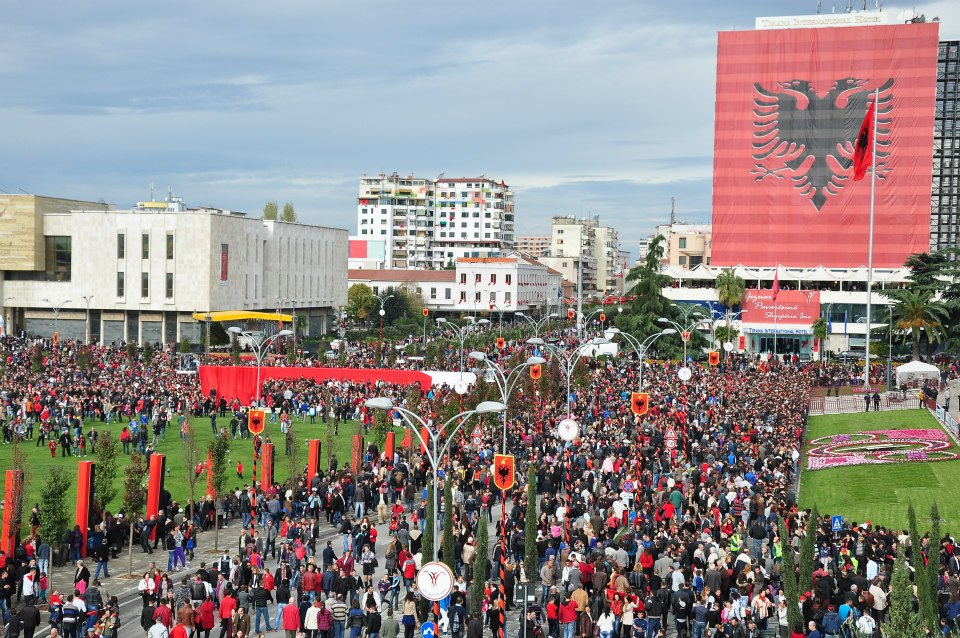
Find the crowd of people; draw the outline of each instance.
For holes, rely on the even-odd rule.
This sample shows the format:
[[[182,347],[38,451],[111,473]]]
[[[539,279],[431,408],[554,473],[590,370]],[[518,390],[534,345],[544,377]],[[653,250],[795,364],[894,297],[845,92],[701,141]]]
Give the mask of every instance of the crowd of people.
[[[47,591],[46,580],[54,552],[78,560],[83,536],[74,529],[63,539],[41,539],[33,519],[14,556],[0,556],[0,612],[27,638],[32,638],[37,603],[49,605],[49,624],[67,638],[115,635],[121,621],[115,598],[107,595],[108,563],[133,533],[142,553],[167,550],[167,563],[151,564],[137,585],[144,604],[138,625],[152,638],[195,635],[236,638],[282,630],[291,638],[380,638],[411,637],[421,623],[434,618],[452,638],[497,636],[506,620],[508,633],[556,638],[655,638],[659,636],[753,638],[773,631],[784,638],[873,634],[886,613],[891,566],[904,534],[865,523],[832,535],[828,520],[818,526],[816,586],[802,596],[803,627],[789,627],[781,577],[783,551],[798,552],[808,514],[792,501],[811,385],[848,373],[819,364],[731,355],[716,366],[691,364],[692,378],[682,381],[676,363],[641,363],[631,356],[584,360],[569,397],[548,363],[541,379],[518,384],[505,424],[507,451],[517,457],[517,488],[502,494],[493,483],[489,464],[502,445],[500,425],[486,426],[480,447],[464,438],[451,448],[438,492],[451,483],[453,556],[440,556],[455,572],[454,592],[441,609],[420,596],[415,577],[423,557],[431,467],[417,445],[399,446],[389,459],[371,435],[359,468],[332,459],[314,477],[303,474],[284,483],[239,485],[217,499],[182,505],[165,492],[158,516],[134,521],[106,512],[87,532],[95,573],[78,561],[74,586]],[[160,349],[152,361],[131,360],[125,348],[62,344],[38,357],[31,341],[6,339],[2,388],[4,430],[24,439],[45,435],[65,456],[89,450],[99,428],[119,432],[125,452],[146,451],[189,417],[208,417],[215,433],[233,438],[248,436],[241,399],[202,392],[195,376],[177,374],[176,355]],[[367,398],[384,395],[437,423],[453,403],[473,401],[493,388],[482,381],[464,398],[445,388],[290,379],[266,381],[262,390],[273,438],[294,420],[312,427],[358,421],[365,432],[374,425]],[[960,564],[949,538],[939,548],[944,574],[943,619],[949,629],[959,613]],[[218,559],[197,563],[194,551],[220,509],[238,541]],[[503,364],[531,355],[530,347],[511,343],[502,351],[490,345],[486,355]],[[631,411],[631,393],[640,389],[640,365],[650,410],[640,417]],[[569,415],[579,423],[579,437],[568,443],[557,436],[557,423]],[[487,526],[492,536],[486,556],[478,551],[479,526]],[[538,501],[528,507],[526,481],[531,466]],[[535,546],[538,573],[528,573],[524,557]],[[443,354],[453,369],[461,353],[450,343]],[[937,541],[926,539],[922,552],[933,560]],[[577,345],[571,334],[554,342],[562,349]],[[504,596],[498,585],[500,560],[505,571]],[[781,520],[790,537],[779,538]]]

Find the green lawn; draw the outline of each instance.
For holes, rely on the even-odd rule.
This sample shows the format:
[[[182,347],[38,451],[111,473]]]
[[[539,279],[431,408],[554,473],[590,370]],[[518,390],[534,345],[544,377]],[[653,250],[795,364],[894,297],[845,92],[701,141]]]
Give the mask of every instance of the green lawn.
[[[71,508],[76,501],[76,468],[79,460],[96,460],[90,447],[86,459],[74,457],[61,458],[58,451],[56,458],[51,458],[48,448],[35,446],[36,440],[23,443],[28,460],[28,481],[24,506],[25,514],[38,499],[44,477],[53,466],[67,466],[73,483],[67,497]],[[187,476],[188,470],[179,431],[174,421],[174,429],[167,429],[166,440],[157,444],[157,451],[167,456],[165,485],[174,499],[182,503],[189,499]],[[250,482],[252,476],[253,450],[252,439],[237,440],[231,444],[227,486],[231,488]],[[284,435],[280,433],[279,424],[268,421],[265,435],[269,435],[276,446],[274,478],[282,483],[289,475],[289,467],[284,445]],[[305,439],[317,438],[326,442],[326,427],[318,418],[316,424],[311,425],[308,418],[304,424],[294,419],[294,432],[301,450],[299,459],[301,466],[305,466],[307,457]],[[357,433],[357,421],[340,424],[339,435],[334,438],[334,451],[340,466],[349,461],[353,435]],[[192,428],[199,442],[205,461],[208,442],[214,437],[208,417],[191,419]],[[128,456],[123,454],[121,449],[116,485],[118,490],[118,497],[107,508],[115,512],[121,507],[123,470],[128,464]],[[84,432],[88,432],[92,424],[100,432],[109,431],[118,439],[123,425],[85,421]],[[0,445],[0,468],[10,468],[12,461],[13,445]],[[206,485],[205,474],[196,485],[196,498],[202,498]],[[244,481],[238,480],[235,470],[237,460],[243,461],[244,469]],[[218,420],[218,426],[229,427],[229,418]],[[398,432],[397,441],[398,446],[403,435]],[[322,454],[325,463],[327,451],[324,447]]]
[[[944,529],[960,530],[960,504],[952,497],[953,491],[960,482],[960,461],[929,462],[915,462],[896,464],[855,466],[804,471],[801,479],[800,506],[806,508],[817,505],[821,514],[842,515],[844,519],[859,522],[870,521],[874,524],[903,530],[907,524],[907,505],[912,502],[917,512],[919,527],[926,527],[930,506],[936,501],[945,520]],[[927,410],[912,410],[846,414],[811,417],[806,442],[821,436],[882,429],[936,428],[941,427]]]

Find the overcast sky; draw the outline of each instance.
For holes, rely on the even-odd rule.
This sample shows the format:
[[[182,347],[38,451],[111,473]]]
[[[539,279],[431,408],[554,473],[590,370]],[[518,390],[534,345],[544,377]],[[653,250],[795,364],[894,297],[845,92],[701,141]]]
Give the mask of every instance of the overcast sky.
[[[0,128],[4,150],[0,165],[0,190],[104,201],[123,208],[148,198],[151,181],[160,196],[170,187],[190,205],[212,205],[259,215],[266,200],[293,201],[302,221],[346,228],[355,234],[358,176],[382,172],[434,176],[486,176],[505,181],[516,191],[518,234],[546,233],[554,214],[595,215],[619,229],[624,248],[636,255],[636,242],[668,216],[671,196],[676,196],[679,220],[709,221],[717,30],[752,29],[755,16],[814,14],[816,0],[659,3],[613,0],[602,3],[528,0],[508,2],[259,2],[212,0],[201,2],[65,2],[50,6],[0,0],[5,36],[0,42]],[[916,11],[941,17],[941,38],[960,38],[960,2],[918,3]],[[887,7],[895,15],[906,7]]]

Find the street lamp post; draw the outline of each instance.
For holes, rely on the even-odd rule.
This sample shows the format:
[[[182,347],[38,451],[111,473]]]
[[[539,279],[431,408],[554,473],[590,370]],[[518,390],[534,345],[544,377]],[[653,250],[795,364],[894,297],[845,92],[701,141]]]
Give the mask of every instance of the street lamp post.
[[[681,333],[681,338],[685,332],[689,334],[708,318],[700,314],[700,307],[692,306],[680,306],[673,304],[674,306],[679,308],[683,318],[683,324],[682,325],[666,317],[661,317],[656,321],[671,325],[677,332]],[[687,345],[688,339],[682,339],[683,345],[683,365],[686,366],[687,360]]]
[[[447,452],[457,433],[471,416],[505,412],[506,404],[493,401],[482,401],[475,409],[462,412],[454,416],[433,431],[422,417],[404,407],[396,406],[389,397],[376,397],[367,400],[364,405],[368,408],[395,411],[403,418],[423,446],[433,474],[433,493],[434,517],[432,522],[433,528],[433,561],[438,560],[439,540],[439,519],[438,474],[441,459]],[[441,445],[438,441],[441,435],[446,432],[448,425],[460,420]],[[429,440],[424,440],[422,434],[425,430]],[[482,519],[479,524],[487,524]]]
[[[522,376],[523,372],[533,365],[543,364],[547,361],[543,358],[538,356],[528,357],[526,361],[510,370],[506,370],[502,367],[488,358],[484,352],[474,351],[469,354],[470,358],[484,363],[493,374],[504,404],[505,408],[502,414],[503,429],[501,453],[506,455],[507,425],[507,415],[506,408],[509,402],[509,398]]]
[[[382,293],[376,297],[380,307],[378,312],[379,318],[378,360],[379,358],[382,363],[383,324],[385,313],[385,305],[388,300],[394,297],[394,295],[386,295]]]
[[[502,337],[502,321],[504,309],[496,304],[490,304],[490,311],[492,312],[496,311],[498,314],[498,337]]]
[[[548,349],[552,355],[556,356],[565,364],[564,369],[566,380],[566,398],[568,418],[572,418],[572,409],[570,408],[571,380],[572,373],[576,365],[587,352],[586,346],[609,344],[611,340],[604,338],[595,338],[577,347],[575,351],[571,352],[567,352],[552,344],[546,343],[542,338],[533,338],[527,340],[525,343]]]
[[[640,374],[639,381],[639,389],[642,390],[643,386],[644,361],[648,350],[656,339],[665,335],[676,334],[675,328],[667,328],[648,337],[642,342],[631,334],[622,331],[617,328],[609,328],[606,333],[613,333],[614,337],[619,336],[623,337],[628,343],[633,350],[637,352],[640,360],[639,365]]]
[[[248,338],[249,344],[255,355],[257,363],[256,404],[260,406],[261,390],[261,369],[263,360],[273,342],[279,338],[288,336],[292,334],[290,330],[281,330],[275,334],[263,340],[258,342],[255,334],[243,330],[238,327],[234,326],[227,329],[235,337],[243,336]]]
[[[462,326],[458,325],[442,317],[436,320],[438,326],[443,326],[453,331],[460,343],[459,357],[460,363],[460,377],[462,382],[464,367],[464,358],[463,354],[465,347],[465,339],[469,330],[473,327],[490,323],[485,319],[481,319]]]
[[[63,306],[71,302],[71,300],[65,300],[56,304],[49,299],[46,298],[41,300],[49,305],[50,305],[54,314],[54,335],[58,335],[58,320],[60,312]]]
[[[84,300],[86,308],[85,329],[85,342],[89,344],[91,337],[90,314],[90,305],[95,295],[85,295],[81,297]]]
[[[549,320],[552,318],[559,318],[558,313],[551,313],[539,319],[535,319],[522,312],[516,312],[515,316],[520,317],[534,327],[535,333],[535,337],[539,337],[539,333],[545,324],[549,325]]]
[[[889,317],[888,340],[888,357],[886,374],[887,380],[887,388],[888,392],[893,390],[892,363],[892,317],[893,305],[889,303],[888,307]]]

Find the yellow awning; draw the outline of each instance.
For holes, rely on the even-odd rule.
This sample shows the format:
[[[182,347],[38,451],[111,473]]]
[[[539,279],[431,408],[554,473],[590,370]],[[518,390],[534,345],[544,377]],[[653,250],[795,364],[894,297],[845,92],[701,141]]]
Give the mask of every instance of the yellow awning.
[[[293,319],[292,315],[267,312],[245,311],[239,310],[237,311],[218,311],[206,313],[201,312],[193,313],[192,317],[198,321],[205,321],[209,320],[215,322],[225,322],[249,320],[280,321],[286,323],[290,323]]]

